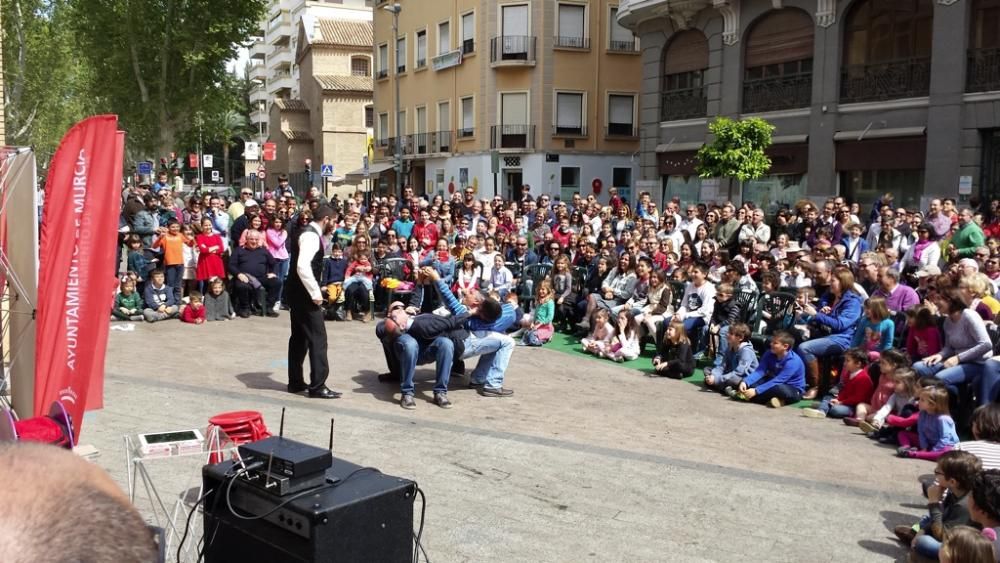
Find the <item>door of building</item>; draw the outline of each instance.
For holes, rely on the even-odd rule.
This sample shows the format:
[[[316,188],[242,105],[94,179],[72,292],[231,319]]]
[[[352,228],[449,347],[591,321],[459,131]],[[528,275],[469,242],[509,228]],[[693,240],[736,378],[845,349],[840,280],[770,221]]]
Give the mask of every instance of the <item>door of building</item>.
[[[523,173],[521,169],[508,169],[504,171],[504,196],[507,201],[520,201],[523,184]]]
[[[1000,198],[1000,129],[994,129],[983,132],[984,142],[981,170],[981,182],[980,193],[982,198],[987,201],[991,201],[993,199]]]

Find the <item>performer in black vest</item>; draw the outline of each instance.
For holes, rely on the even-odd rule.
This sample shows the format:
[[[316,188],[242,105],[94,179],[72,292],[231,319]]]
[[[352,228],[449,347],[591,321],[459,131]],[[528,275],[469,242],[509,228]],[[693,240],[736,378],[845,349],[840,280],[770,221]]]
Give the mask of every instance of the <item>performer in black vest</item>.
[[[342,394],[326,387],[325,383],[329,373],[329,365],[327,355],[327,337],[322,306],[323,300],[318,281],[321,277],[324,257],[322,235],[331,227],[335,211],[328,205],[320,205],[313,214],[313,221],[299,230],[292,242],[290,256],[290,269],[286,284],[288,303],[291,321],[291,334],[288,347],[288,393],[298,393],[307,389],[309,397],[329,399],[339,398]],[[308,352],[310,367],[310,384],[306,386],[303,375],[303,363]]]

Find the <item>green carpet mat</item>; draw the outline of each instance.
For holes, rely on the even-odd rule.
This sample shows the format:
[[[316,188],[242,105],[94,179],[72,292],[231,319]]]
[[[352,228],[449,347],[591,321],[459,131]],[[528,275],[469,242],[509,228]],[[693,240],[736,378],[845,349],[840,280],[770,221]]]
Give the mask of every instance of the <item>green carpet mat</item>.
[[[609,363],[610,360],[600,358],[584,352],[579,338],[568,334],[556,332],[550,341],[544,345],[544,348],[553,350],[594,361]],[[637,359],[619,364],[625,367],[638,370],[648,374],[655,373],[651,361],[655,355],[655,350],[652,345],[647,344],[645,352]],[[704,374],[702,368],[696,368],[692,376],[680,380],[696,385],[702,386],[704,379]],[[796,408],[803,408],[810,407],[814,401],[801,401],[790,406]]]

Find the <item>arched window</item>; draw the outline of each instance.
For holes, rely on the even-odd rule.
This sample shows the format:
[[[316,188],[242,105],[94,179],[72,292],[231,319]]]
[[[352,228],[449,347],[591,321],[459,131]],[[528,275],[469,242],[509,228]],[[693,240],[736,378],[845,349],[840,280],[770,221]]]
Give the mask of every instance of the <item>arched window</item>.
[[[841,102],[860,102],[926,96],[929,90],[933,8],[933,0],[858,0],[850,9],[846,18],[841,89]]]
[[[704,74],[708,67],[708,43],[703,33],[697,30],[686,30],[675,34],[664,50],[662,62],[661,95],[661,121],[668,121],[704,117],[707,111],[704,83]]]
[[[746,39],[745,66],[743,93],[743,112],[750,113],[807,107],[811,104],[814,35],[814,26],[811,17],[804,11],[792,8],[769,11],[752,26]]]
[[[1000,90],[1000,0],[973,0],[971,7],[966,92],[974,92]]]

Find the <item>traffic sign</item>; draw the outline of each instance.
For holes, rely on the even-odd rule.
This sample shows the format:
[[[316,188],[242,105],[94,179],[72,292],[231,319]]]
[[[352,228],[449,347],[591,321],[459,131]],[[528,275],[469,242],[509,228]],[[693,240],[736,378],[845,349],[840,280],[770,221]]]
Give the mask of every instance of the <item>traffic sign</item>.
[[[364,177],[368,178],[370,175],[369,158],[366,154],[363,158],[363,163]]]
[[[206,168],[213,168],[213,155],[209,154],[204,154],[203,157],[203,166]]]
[[[155,164],[151,161],[139,161],[137,164],[137,173],[140,175],[152,175],[153,171],[153,166]]]
[[[334,166],[331,164],[323,164],[321,167],[321,177],[334,177]]]
[[[216,182],[220,181],[220,172],[217,170],[212,170],[212,182]]]
[[[188,160],[189,168],[194,169],[198,168],[198,153],[189,153]]]
[[[260,145],[256,142],[246,142],[244,149],[244,160],[251,161],[258,160],[260,156]]]
[[[258,170],[257,175],[258,179],[263,180],[265,180],[267,175],[266,171],[262,168]]]

